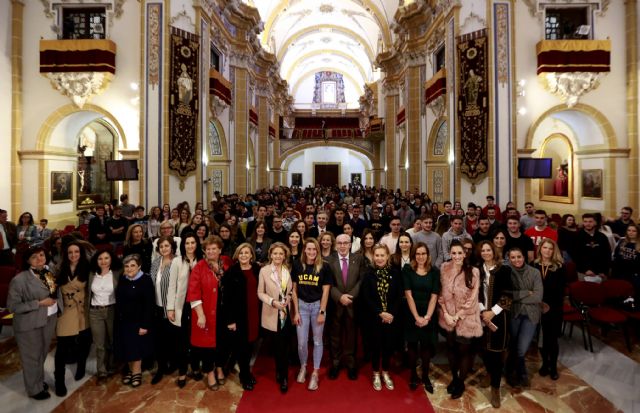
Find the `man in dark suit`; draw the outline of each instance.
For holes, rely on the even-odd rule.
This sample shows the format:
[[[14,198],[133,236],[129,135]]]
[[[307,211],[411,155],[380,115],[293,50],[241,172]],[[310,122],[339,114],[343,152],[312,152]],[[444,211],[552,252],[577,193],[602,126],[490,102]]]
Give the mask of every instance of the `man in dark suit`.
[[[8,220],[8,214],[6,210],[0,208],[0,265],[14,265],[14,259],[13,250],[17,243],[17,232],[16,225]]]
[[[354,318],[354,301],[358,296],[362,279],[366,270],[366,266],[364,256],[359,254],[350,254],[351,244],[350,237],[343,233],[336,238],[337,254],[332,254],[327,260],[333,276],[333,285],[331,289],[331,299],[334,304],[334,310],[330,326],[330,334],[332,366],[329,371],[329,379],[335,379],[338,375],[342,358],[348,370],[348,377],[352,380],[357,380],[357,372],[355,360],[356,346],[356,328]]]

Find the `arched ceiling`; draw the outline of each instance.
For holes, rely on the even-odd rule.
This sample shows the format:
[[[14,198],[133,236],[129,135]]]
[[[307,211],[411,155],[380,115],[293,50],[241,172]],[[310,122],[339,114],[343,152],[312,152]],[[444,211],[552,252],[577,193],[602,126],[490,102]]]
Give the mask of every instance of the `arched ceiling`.
[[[389,27],[398,6],[399,0],[242,0],[250,5],[257,8],[264,23],[264,30],[260,37],[263,47],[270,52],[275,54],[280,64],[280,76],[288,82],[295,101],[294,88],[308,77],[313,77],[316,72],[322,70],[332,70],[338,73],[349,73],[344,77],[345,82],[356,83],[353,90],[362,90],[363,84],[374,81],[374,62],[376,54],[389,48],[391,43],[391,35]],[[358,96],[346,96],[349,106],[357,105]]]

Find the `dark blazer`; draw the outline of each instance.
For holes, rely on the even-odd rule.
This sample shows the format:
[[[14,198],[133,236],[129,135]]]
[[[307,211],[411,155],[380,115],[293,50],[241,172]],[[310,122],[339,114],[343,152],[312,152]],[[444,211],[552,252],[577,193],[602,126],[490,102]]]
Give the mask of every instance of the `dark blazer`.
[[[248,308],[246,290],[246,282],[245,277],[239,263],[235,263],[222,276],[219,297],[218,318],[225,329],[230,324],[236,324],[236,330],[241,340],[247,341],[249,317],[247,312]],[[256,280],[257,285],[260,266],[256,263],[252,263],[252,272]]]
[[[360,295],[363,301],[365,313],[363,318],[367,324],[374,325],[380,324],[381,320],[379,316],[383,309],[381,300],[377,290],[377,283],[376,270],[370,267],[369,270],[363,278],[360,290]],[[399,269],[394,266],[390,266],[389,271],[391,278],[390,286],[387,295],[387,312],[394,315],[394,325],[398,325],[395,321],[399,320],[400,311],[403,293],[402,277]]]
[[[47,324],[48,316],[48,308],[39,305],[39,301],[51,296],[48,289],[39,279],[34,276],[30,270],[26,270],[21,272],[12,278],[9,287],[7,305],[10,311],[14,313],[13,322],[13,329],[17,332],[24,332],[43,327]]]
[[[11,249],[15,247],[17,243],[18,239],[17,238],[17,228],[15,224],[9,221],[8,221],[3,224],[0,224],[4,226],[4,230],[9,244],[9,249]],[[6,245],[5,248],[7,247]]]
[[[487,293],[488,303],[486,310],[490,310],[494,305],[498,304],[503,310],[491,320],[498,328],[494,333],[487,328],[484,329],[486,341],[485,344],[488,351],[504,351],[508,347],[509,341],[509,321],[511,317],[510,312],[513,286],[511,275],[511,267],[504,265],[490,272],[492,275],[489,282],[489,289]],[[484,270],[480,267],[481,279],[481,283],[479,291],[479,301],[484,303],[484,279],[485,275]]]
[[[340,304],[340,297],[344,294],[349,294],[353,296],[355,302],[359,295],[362,278],[366,274],[367,270],[366,259],[362,254],[349,253],[349,265],[346,285],[343,283],[340,259],[339,255],[334,253],[327,258],[326,260],[329,265],[333,279],[333,284],[330,292],[332,301],[336,304],[336,314],[340,315],[345,307],[351,317],[353,314],[353,305],[346,307]]]
[[[268,250],[272,243],[271,239],[265,236],[263,239],[263,243],[262,252],[259,256],[256,256],[256,261],[259,263],[264,263],[268,262]],[[255,251],[256,245],[256,243],[254,239],[251,239],[248,241]]]

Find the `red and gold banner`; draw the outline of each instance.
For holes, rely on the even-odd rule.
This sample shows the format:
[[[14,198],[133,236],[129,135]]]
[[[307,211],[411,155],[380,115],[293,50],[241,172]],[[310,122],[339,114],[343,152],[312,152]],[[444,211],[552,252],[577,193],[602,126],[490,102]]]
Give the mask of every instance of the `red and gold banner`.
[[[40,73],[61,72],[107,72],[115,75],[116,44],[112,40],[98,39],[70,39],[68,40],[40,40]]]
[[[460,144],[460,171],[474,182],[488,171],[488,137],[489,115],[488,92],[488,71],[487,60],[488,40],[485,29],[458,37],[457,42],[458,72],[458,92],[457,107],[459,122]]]
[[[551,72],[610,72],[610,66],[611,40],[543,40],[538,43],[536,48],[538,61],[537,74]]]
[[[446,94],[446,70],[442,68],[430,79],[425,83],[425,105],[430,103],[440,96]]]
[[[198,82],[199,40],[197,35],[172,27],[171,32],[170,98],[169,109],[170,140],[169,145],[169,169],[174,172],[180,177],[185,177],[196,170],[197,161],[196,157],[198,113]]]

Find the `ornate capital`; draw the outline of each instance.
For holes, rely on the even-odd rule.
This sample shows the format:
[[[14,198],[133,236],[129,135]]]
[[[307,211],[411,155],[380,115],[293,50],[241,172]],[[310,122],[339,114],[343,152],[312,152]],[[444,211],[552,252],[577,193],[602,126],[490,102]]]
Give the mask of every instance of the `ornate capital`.
[[[112,74],[107,72],[52,72],[44,74],[50,81],[53,87],[62,94],[70,98],[75,105],[81,109],[88,100],[93,96],[102,93],[108,86],[112,78]]]

